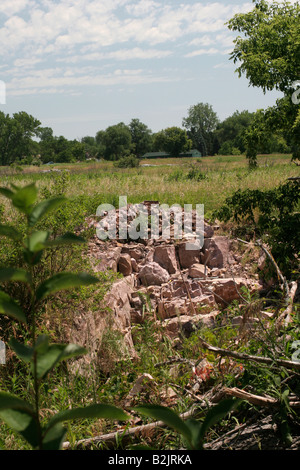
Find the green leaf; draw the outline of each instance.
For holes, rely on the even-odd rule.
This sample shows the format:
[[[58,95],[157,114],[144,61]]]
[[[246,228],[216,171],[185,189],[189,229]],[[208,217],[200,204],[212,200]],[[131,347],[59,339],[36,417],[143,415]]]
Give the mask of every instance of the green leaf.
[[[123,421],[130,419],[130,416],[122,410],[112,405],[102,404],[95,404],[82,408],[70,409],[62,411],[53,416],[47,425],[46,432],[58,423],[72,420],[81,419],[91,419],[98,418],[114,420]]]
[[[45,243],[45,247],[51,247],[68,245],[76,243],[81,244],[81,243],[85,243],[85,239],[76,235],[72,233],[67,233],[62,236],[55,239],[56,240],[51,240]]]
[[[205,434],[209,428],[216,424],[222,419],[231,411],[237,407],[240,404],[241,400],[233,398],[234,399],[225,399],[209,410],[202,424],[200,434],[201,439],[203,439]]]
[[[192,437],[191,432],[189,428],[181,418],[172,410],[166,407],[161,406],[157,405],[145,405],[134,408],[137,412],[149,417],[153,418],[156,420],[162,421],[169,426],[174,429],[184,437],[189,443]]]
[[[12,198],[14,194],[14,192],[13,191],[9,189],[4,187],[0,187],[0,194],[1,194],[6,197],[10,199],[12,199]]]
[[[37,198],[37,189],[34,182],[18,190],[13,194],[11,198],[13,205],[17,208],[22,212],[28,215],[30,213],[31,209]]]
[[[4,392],[0,392],[0,418],[13,429],[18,432],[28,441],[31,446],[36,447],[38,444],[38,431],[33,408],[26,402],[12,395],[8,394]]]
[[[57,426],[53,426],[45,436],[42,442],[42,449],[45,450],[59,450],[63,447],[62,446],[66,432],[66,430],[59,424],[55,425]]]
[[[185,423],[188,428],[190,429],[191,435],[191,448],[194,450],[200,450],[203,448],[202,444],[201,433],[202,423],[194,419],[188,419]]]
[[[100,280],[86,273],[72,274],[74,273],[59,273],[50,278],[45,281],[37,288],[36,295],[37,300],[41,300],[47,296],[61,290],[94,284]]]
[[[29,346],[19,342],[14,338],[12,338],[9,342],[9,346],[11,347],[18,357],[26,362],[30,362],[32,358],[34,353],[34,349],[33,348]]]
[[[8,268],[4,268],[0,269],[0,282],[11,281],[17,281],[21,282],[30,283],[31,279],[30,274],[26,271],[22,269]]]
[[[10,298],[10,296],[2,291],[0,291],[0,314],[4,314],[26,324],[27,323],[25,314],[24,313],[17,303]]]
[[[60,206],[60,205],[66,201],[66,198],[62,197],[56,197],[58,198],[49,199],[41,202],[34,207],[31,211],[28,218],[28,222],[30,227],[34,226],[38,221],[50,211],[55,209]]]
[[[51,344],[46,347],[46,343],[42,343],[42,350],[40,344],[40,348],[36,349],[36,364],[37,378],[40,379],[46,376],[45,375],[62,361],[70,358],[75,357],[86,354],[87,352],[85,348],[72,344],[67,345],[61,344]]]
[[[4,236],[11,239],[15,241],[19,241],[22,240],[23,237],[21,233],[16,230],[15,228],[8,225],[4,225],[0,224],[0,236]]]
[[[50,233],[49,231],[36,231],[31,234],[27,239],[25,243],[25,244],[30,252],[33,253],[43,250],[45,248],[45,244],[47,241],[49,237]]]

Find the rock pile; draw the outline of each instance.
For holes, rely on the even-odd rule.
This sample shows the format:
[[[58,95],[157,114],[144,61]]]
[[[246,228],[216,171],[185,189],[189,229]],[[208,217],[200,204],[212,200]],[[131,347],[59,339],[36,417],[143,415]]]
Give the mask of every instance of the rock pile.
[[[261,288],[257,278],[248,274],[240,264],[240,255],[236,250],[233,242],[228,237],[218,235],[212,226],[205,221],[204,226],[204,241],[202,249],[197,243],[191,247],[191,237],[183,235],[181,240],[161,238],[133,240],[127,239],[101,240],[96,236],[89,242],[89,257],[95,272],[110,270],[121,273],[125,278],[114,284],[104,299],[105,305],[113,314],[115,328],[121,331],[130,354],[134,356],[134,347],[131,335],[131,324],[144,322],[145,315],[151,315],[160,322],[169,336],[174,339],[181,332],[188,334],[201,324],[212,325],[221,308],[227,307],[234,300],[241,298],[241,288],[245,287],[252,291]],[[109,230],[111,222],[110,215],[104,215],[103,221]],[[128,207],[129,222],[133,220],[133,207]],[[193,213],[193,228],[195,228],[195,214]],[[145,206],[151,207],[152,202]]]

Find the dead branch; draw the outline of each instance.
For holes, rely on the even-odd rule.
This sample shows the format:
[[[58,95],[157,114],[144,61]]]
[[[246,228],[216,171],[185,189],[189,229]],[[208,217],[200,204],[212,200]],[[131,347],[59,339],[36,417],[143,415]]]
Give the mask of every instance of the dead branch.
[[[295,296],[297,291],[298,285],[296,281],[291,282],[291,287],[289,293],[289,303],[287,307],[284,311],[278,318],[276,321],[276,327],[278,331],[281,327],[283,322],[285,327],[289,325],[288,324],[292,322],[292,318],[291,315],[293,308],[293,304]]]
[[[157,429],[163,428],[167,426],[163,421],[157,421],[146,425],[136,426],[123,431],[121,430],[111,433],[93,437],[93,438],[79,440],[72,445],[71,443],[67,441],[63,443],[63,449],[77,448],[87,448],[93,445],[104,444],[108,448],[112,448],[116,443],[118,438],[122,440],[122,444],[126,444],[136,437],[141,435],[146,434],[150,431]],[[192,417],[198,414],[199,410],[197,407],[193,406],[191,409],[186,412],[179,415],[182,420],[187,419]]]
[[[256,356],[248,355],[243,353],[239,353],[232,351],[216,347],[209,344],[200,338],[202,346],[210,351],[223,356],[233,357],[234,358],[243,361],[251,361],[266,364],[272,366],[280,366],[284,367],[288,369],[295,369],[300,371],[300,362],[291,361],[278,359],[273,359],[265,357]]]
[[[252,404],[260,406],[276,406],[276,407],[280,406],[280,401],[268,396],[266,397],[255,395],[244,390],[236,388],[230,388],[224,387],[223,391],[225,395],[230,396],[236,397],[247,401]],[[290,400],[289,405],[294,408],[300,408],[300,401],[296,400]]]

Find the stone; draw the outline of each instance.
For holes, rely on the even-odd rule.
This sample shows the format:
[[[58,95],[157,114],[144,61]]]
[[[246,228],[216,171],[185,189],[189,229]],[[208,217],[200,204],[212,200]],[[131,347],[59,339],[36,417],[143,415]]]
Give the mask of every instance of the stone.
[[[176,254],[174,245],[167,245],[165,246],[157,246],[155,249],[153,257],[153,261],[157,263],[169,272],[169,274],[174,274],[178,271],[177,265]]]
[[[185,315],[192,316],[201,312],[203,314],[215,307],[215,302],[213,294],[205,294],[198,282],[189,280],[190,281],[184,281],[180,279],[175,279],[162,287],[160,299],[158,299],[158,314],[161,319],[171,318],[180,315]]]
[[[95,245],[97,248],[93,250],[93,258],[90,257],[91,262],[94,272],[103,272],[107,270],[111,270],[116,273],[118,269],[118,264],[121,253],[122,248],[118,246],[109,246],[104,243]]]
[[[205,292],[205,287],[214,293],[216,303],[222,307],[226,307],[235,300],[241,299],[239,293],[242,286],[247,286],[246,280],[239,278],[235,278],[235,280],[228,278],[219,279],[215,279],[211,278],[210,280],[205,280],[201,282]]]
[[[188,276],[192,278],[203,278],[205,279],[207,275],[206,271],[208,271],[208,267],[207,269],[204,265],[197,263],[195,264],[194,264],[190,267],[188,272]]]
[[[201,259],[202,263],[206,265],[210,268],[224,268],[229,265],[236,263],[230,251],[230,240],[225,236],[219,236],[214,238],[208,238],[204,239],[204,244],[203,249],[204,253],[202,254]]]
[[[201,262],[200,261],[200,250],[199,246],[191,241],[185,241],[178,244],[178,253],[180,265],[182,269],[186,269],[191,267],[193,264]],[[191,249],[188,248],[193,248]]]
[[[183,315],[164,320],[162,324],[164,331],[171,339],[175,338],[179,336],[189,337],[192,333],[204,326],[211,327],[215,326],[216,320],[217,315],[218,316],[219,312],[215,310],[205,315],[199,314],[195,316]]]
[[[120,255],[118,266],[118,271],[125,276],[131,275],[133,270],[132,267],[131,258],[129,254],[128,254],[125,253]]]
[[[144,286],[156,285],[160,285],[165,283],[169,281],[170,277],[168,271],[161,267],[158,263],[154,262],[149,262],[149,263],[141,267],[139,274],[138,272],[138,277]]]
[[[135,244],[136,245],[132,245],[128,244],[128,245],[123,246],[122,250],[122,254],[126,253],[130,255],[130,257],[135,259],[138,262],[142,260],[145,255],[145,249],[143,246]]]
[[[115,282],[112,286],[110,290],[104,297],[102,307],[97,311],[88,312],[84,311],[75,316],[73,328],[68,335],[68,342],[82,345],[87,349],[88,353],[81,358],[75,361],[73,371],[86,375],[90,374],[91,364],[97,364],[104,373],[109,372],[111,365],[124,357],[130,357],[133,361],[137,357],[131,333],[131,312],[130,297],[134,290],[135,276],[132,275]],[[117,333],[118,349],[117,353],[112,352],[111,355],[102,355],[103,346],[103,341],[105,341],[105,335],[108,331],[113,333]]]

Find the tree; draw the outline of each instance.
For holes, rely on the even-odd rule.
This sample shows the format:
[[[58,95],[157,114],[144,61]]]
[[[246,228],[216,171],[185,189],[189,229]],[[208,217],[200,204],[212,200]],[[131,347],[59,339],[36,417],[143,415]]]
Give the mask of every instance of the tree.
[[[97,143],[96,138],[91,136],[86,136],[81,139],[81,142],[84,146],[86,158],[98,158],[99,151],[99,147]]]
[[[129,125],[129,127],[131,134],[131,141],[134,146],[133,151],[137,156],[141,156],[147,152],[151,150],[153,141],[152,135],[152,131],[144,124],[138,119],[132,119]]]
[[[188,111],[188,117],[183,119],[183,127],[187,129],[189,138],[192,140],[192,145],[200,151],[201,151],[202,155],[207,155],[213,152],[213,133],[215,130],[219,121],[217,115],[213,110],[212,106],[206,103],[200,103],[190,107]]]
[[[12,117],[1,112],[0,115],[0,165],[8,165],[23,157],[28,156],[32,147],[32,138],[38,135],[40,123],[41,122],[25,112],[14,113]]]
[[[228,23],[229,30],[244,33],[244,37],[239,36],[234,40],[235,46],[230,58],[235,63],[240,62],[237,71],[240,77],[245,74],[251,86],[262,88],[264,93],[270,90],[275,90],[283,92],[285,96],[266,112],[265,126],[274,132],[279,129],[287,133],[287,139],[293,150],[293,158],[300,158],[300,143],[299,130],[297,122],[300,112],[292,98],[294,92],[295,82],[299,79],[300,73],[299,59],[300,55],[300,45],[299,41],[300,31],[300,6],[298,2],[294,4],[287,2],[281,4],[264,0],[254,0],[255,6],[251,12],[235,15]],[[252,162],[255,161],[255,148],[257,144],[253,130],[251,140],[253,148],[249,150]],[[281,113],[284,109],[284,119]]]
[[[163,151],[168,153],[174,157],[179,157],[180,153],[190,150],[192,146],[192,141],[188,137],[186,131],[178,127],[171,127],[158,132],[154,137],[154,146],[155,150],[159,151]]]
[[[245,132],[251,123],[253,119],[253,114],[245,110],[241,112],[237,111],[220,123],[219,123],[215,132],[216,137],[218,142],[219,152],[221,154],[232,154],[234,148],[239,150],[242,154],[245,150],[245,145],[244,138]]]
[[[108,160],[117,160],[123,156],[130,153],[132,141],[131,140],[131,133],[129,127],[122,122],[115,125],[108,127],[105,132],[101,131],[97,133],[96,140],[104,146],[104,158]]]

